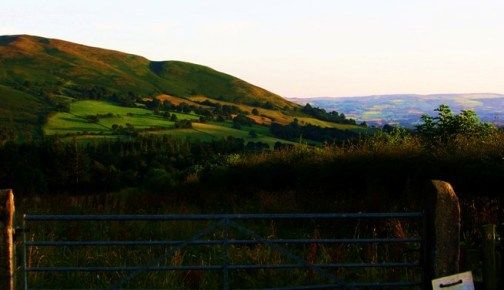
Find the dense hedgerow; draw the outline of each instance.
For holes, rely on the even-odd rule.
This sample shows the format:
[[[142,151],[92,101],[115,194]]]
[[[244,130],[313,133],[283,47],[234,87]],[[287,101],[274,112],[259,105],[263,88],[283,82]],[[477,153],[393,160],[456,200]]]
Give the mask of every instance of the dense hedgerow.
[[[376,186],[385,187],[389,193],[399,195],[407,191],[417,191],[413,186],[419,187],[428,179],[441,179],[452,183],[459,194],[468,196],[473,195],[493,196],[501,194],[500,181],[504,173],[504,135],[501,131],[478,137],[470,137],[458,136],[449,142],[433,144],[427,143],[420,136],[402,135],[396,132],[389,134],[383,133],[372,138],[349,144],[337,146],[316,147],[300,146],[290,149],[253,155],[243,155],[217,170],[207,171],[202,181],[209,184],[233,186],[237,189],[251,187],[266,189],[288,188],[312,192],[324,192],[328,195],[338,192],[365,195]]]

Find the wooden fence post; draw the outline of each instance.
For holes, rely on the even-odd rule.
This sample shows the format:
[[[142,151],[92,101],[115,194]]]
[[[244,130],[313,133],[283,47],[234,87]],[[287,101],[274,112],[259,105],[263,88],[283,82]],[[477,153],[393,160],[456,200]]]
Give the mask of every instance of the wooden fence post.
[[[0,236],[0,289],[14,290],[15,270],[15,256],[14,252],[15,248],[14,241],[14,214],[15,210],[14,201],[14,195],[12,190],[8,189],[6,190],[0,190],[0,227],[1,231]]]
[[[447,182],[436,180],[431,180],[426,188],[426,208],[425,212],[426,216],[425,231],[424,268],[425,280],[428,280],[440,277],[454,274],[459,272],[460,240],[460,230],[461,226],[460,207],[458,199],[451,185]]]

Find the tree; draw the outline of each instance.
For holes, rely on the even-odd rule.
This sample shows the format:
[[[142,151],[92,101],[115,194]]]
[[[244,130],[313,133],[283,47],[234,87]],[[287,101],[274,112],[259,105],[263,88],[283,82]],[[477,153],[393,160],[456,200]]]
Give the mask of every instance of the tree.
[[[430,141],[437,141],[446,142],[454,139],[458,136],[462,136],[471,137],[488,135],[494,131],[495,127],[490,124],[481,122],[479,118],[475,112],[471,110],[463,110],[458,114],[453,114],[448,105],[443,104],[434,110],[438,113],[436,117],[425,114],[421,116],[421,124],[417,125],[416,129],[419,134]]]
[[[151,102],[148,103],[148,107],[154,111],[157,110],[158,112],[160,108],[162,104],[162,103],[159,99],[155,98],[153,98]]]
[[[389,124],[385,124],[384,126],[383,124],[382,131],[386,133],[390,133],[394,131],[396,128],[396,126]]]
[[[98,123],[99,121],[99,117],[96,115],[86,115],[85,118],[88,122],[93,123]]]
[[[175,122],[175,128],[183,129],[192,128],[192,122],[190,120],[184,119]]]
[[[251,112],[252,112],[253,115],[259,115],[259,110],[258,112],[257,108],[253,108]]]
[[[146,188],[152,192],[156,192],[160,193],[165,192],[169,189],[175,185],[175,180],[172,174],[171,174],[162,168],[153,168],[148,171],[144,179],[143,183]]]
[[[234,120],[233,121],[232,128],[240,130],[241,129],[241,125],[238,121]]]
[[[268,100],[265,104],[264,102],[263,108],[270,109],[274,109],[274,105],[270,102]]]
[[[252,138],[257,138],[258,136],[256,132],[257,131],[251,130],[249,132],[249,136]]]
[[[240,124],[240,125],[249,126],[253,125],[255,122],[254,120],[241,113],[240,113],[233,118],[233,122],[236,122]]]

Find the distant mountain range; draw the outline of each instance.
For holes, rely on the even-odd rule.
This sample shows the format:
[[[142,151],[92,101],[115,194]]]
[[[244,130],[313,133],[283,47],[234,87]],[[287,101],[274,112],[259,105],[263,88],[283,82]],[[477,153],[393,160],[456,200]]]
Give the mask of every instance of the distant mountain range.
[[[364,121],[371,125],[380,126],[387,124],[397,124],[407,127],[412,127],[417,124],[422,114],[428,114],[433,115],[436,108],[441,104],[447,104],[456,113],[466,109],[474,110],[479,116],[482,121],[491,122],[500,126],[504,125],[504,94],[480,93],[473,94],[441,94],[423,95],[411,94],[379,95],[355,97],[340,97],[290,98],[290,100],[302,105],[309,103],[314,106],[326,109],[328,111],[337,111],[346,115],[359,121]]]

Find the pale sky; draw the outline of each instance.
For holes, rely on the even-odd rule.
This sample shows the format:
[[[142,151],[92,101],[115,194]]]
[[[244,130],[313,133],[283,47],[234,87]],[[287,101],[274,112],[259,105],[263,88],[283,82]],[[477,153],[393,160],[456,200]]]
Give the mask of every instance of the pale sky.
[[[346,96],[400,93],[462,93],[483,92],[504,93],[504,0],[304,0],[255,0],[251,1],[229,0],[127,1],[93,0],[0,0],[0,34],[29,34],[60,39],[142,55],[152,60],[181,60],[202,64],[236,76],[286,97]]]

